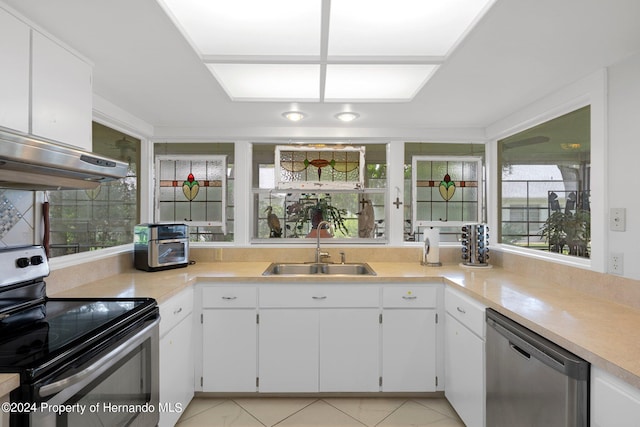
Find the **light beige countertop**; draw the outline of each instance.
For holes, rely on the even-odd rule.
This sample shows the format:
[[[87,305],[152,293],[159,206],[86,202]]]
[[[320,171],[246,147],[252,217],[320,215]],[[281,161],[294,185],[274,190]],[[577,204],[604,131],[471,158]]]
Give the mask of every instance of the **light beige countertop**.
[[[0,374],[0,397],[4,396],[8,394],[13,390],[19,387],[20,383],[18,374]]]
[[[547,281],[508,272],[500,268],[468,268],[453,264],[440,267],[425,267],[415,262],[409,263],[369,262],[378,275],[362,277],[327,277],[307,276],[301,277],[261,276],[270,262],[220,262],[200,263],[183,268],[152,273],[134,270],[89,283],[51,296],[56,297],[141,297],[151,297],[162,303],[185,288],[199,282],[236,283],[327,283],[417,283],[430,279],[441,280],[475,298],[484,304],[502,313],[601,368],[640,388],[640,310],[599,298]]]

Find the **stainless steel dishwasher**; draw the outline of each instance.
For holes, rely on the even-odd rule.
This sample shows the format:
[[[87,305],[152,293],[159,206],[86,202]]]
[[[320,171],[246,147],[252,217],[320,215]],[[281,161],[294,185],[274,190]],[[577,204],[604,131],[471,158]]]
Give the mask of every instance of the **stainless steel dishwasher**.
[[[487,326],[486,335],[486,425],[491,427],[570,426],[589,426],[589,363],[570,352],[493,310],[487,308],[486,315]]]

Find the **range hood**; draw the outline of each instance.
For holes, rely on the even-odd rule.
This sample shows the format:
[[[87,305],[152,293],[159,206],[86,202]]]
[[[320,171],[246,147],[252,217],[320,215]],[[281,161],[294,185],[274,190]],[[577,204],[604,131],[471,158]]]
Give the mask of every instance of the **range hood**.
[[[125,177],[129,166],[124,162],[81,150],[48,140],[9,132],[0,128],[0,188],[8,188],[28,190],[92,189],[105,182]]]

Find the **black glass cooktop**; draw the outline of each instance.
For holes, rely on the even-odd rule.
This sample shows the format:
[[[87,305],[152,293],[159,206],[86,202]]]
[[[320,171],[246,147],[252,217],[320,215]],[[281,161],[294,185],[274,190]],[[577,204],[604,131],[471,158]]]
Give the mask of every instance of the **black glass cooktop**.
[[[82,299],[48,299],[40,304],[22,310],[0,321],[0,372],[16,372],[37,367],[52,359],[57,359],[77,348],[87,347],[100,338],[133,321],[150,307],[155,307],[155,301],[145,298],[119,299],[94,300]]]

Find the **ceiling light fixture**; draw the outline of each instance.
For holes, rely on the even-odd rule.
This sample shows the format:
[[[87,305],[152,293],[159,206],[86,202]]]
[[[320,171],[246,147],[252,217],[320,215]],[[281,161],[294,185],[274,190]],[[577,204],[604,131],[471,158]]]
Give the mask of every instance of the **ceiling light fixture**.
[[[496,0],[380,0],[323,1],[275,0],[268,2],[261,0],[209,0],[158,0],[212,73],[232,101],[357,102],[407,102],[412,100]]]
[[[282,115],[289,120],[293,122],[297,122],[305,118],[307,116],[303,113],[298,111],[288,111],[282,114]]]
[[[358,118],[360,114],[353,112],[342,112],[335,115],[335,117],[339,120],[343,122],[350,122]]]

